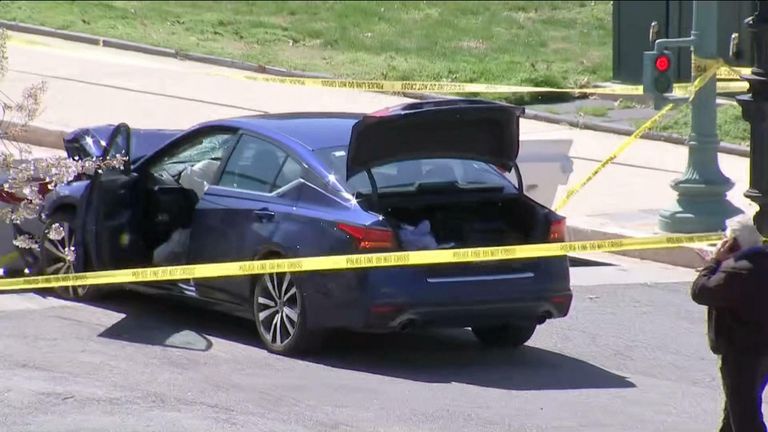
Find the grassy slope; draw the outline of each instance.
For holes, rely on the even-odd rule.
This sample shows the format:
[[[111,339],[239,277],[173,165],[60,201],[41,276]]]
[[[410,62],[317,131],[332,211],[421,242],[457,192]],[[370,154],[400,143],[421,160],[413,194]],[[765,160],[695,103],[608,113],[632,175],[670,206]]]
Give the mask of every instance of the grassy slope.
[[[414,2],[43,2],[36,2],[0,2],[0,15],[5,19],[119,38],[188,51],[213,54],[293,69],[328,73],[349,78],[435,80],[542,85],[563,87],[610,79],[611,62],[611,2]]]
[[[733,105],[726,105],[718,108],[718,134],[721,140],[729,143],[743,145],[748,145],[750,136],[749,124],[742,119],[740,106]],[[686,136],[690,133],[691,120],[690,115],[690,107],[682,108],[679,113],[673,113],[666,121],[662,121],[654,130]]]

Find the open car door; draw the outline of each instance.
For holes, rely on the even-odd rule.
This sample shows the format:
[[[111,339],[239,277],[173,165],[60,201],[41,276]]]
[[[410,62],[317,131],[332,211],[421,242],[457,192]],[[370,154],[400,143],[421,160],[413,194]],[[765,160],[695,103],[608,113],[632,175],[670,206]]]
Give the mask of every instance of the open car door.
[[[140,185],[139,176],[131,171],[131,163],[129,159],[131,142],[131,131],[127,124],[121,123],[112,130],[103,153],[99,159],[102,163],[122,157],[126,163],[109,167],[105,167],[94,175],[81,199],[77,233],[81,236],[79,244],[85,245],[85,257],[77,260],[77,267],[86,267],[75,271],[100,270],[135,267],[151,263],[151,252],[143,243],[141,232],[141,216],[145,207],[143,191]]]

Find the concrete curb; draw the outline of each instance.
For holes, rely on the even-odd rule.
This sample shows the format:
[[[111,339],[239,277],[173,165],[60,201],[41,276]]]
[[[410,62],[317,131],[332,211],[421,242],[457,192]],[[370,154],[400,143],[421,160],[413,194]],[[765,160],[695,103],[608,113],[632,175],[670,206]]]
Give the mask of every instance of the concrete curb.
[[[702,256],[711,253],[711,249],[704,247],[691,247],[681,246],[679,247],[658,249],[619,251],[610,253],[629,257],[682,267],[695,269],[703,267],[706,263],[706,259]],[[568,237],[569,241],[579,241],[604,240],[639,237],[636,235],[631,235],[627,233],[611,232],[598,229],[584,227],[576,225],[572,225],[568,227]]]

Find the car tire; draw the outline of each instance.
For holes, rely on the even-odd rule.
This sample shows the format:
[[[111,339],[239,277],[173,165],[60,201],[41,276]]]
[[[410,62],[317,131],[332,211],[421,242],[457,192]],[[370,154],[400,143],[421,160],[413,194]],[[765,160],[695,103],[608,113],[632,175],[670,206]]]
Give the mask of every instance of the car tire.
[[[318,348],[321,342],[321,333],[310,330],[307,326],[307,309],[301,288],[291,273],[270,273],[256,276],[252,299],[252,315],[261,340],[268,351],[277,354],[289,356],[295,356],[308,353]]]
[[[503,325],[488,326],[472,327],[472,332],[483,345],[491,347],[507,347],[505,348],[519,347],[528,342],[533,335],[537,326],[536,324],[501,324]]]
[[[59,275],[75,273],[76,260],[82,259],[81,253],[82,249],[77,246],[74,228],[76,214],[72,211],[59,211],[49,217],[45,225],[40,252],[40,273],[44,275],[61,274]],[[103,290],[85,286],[54,287],[55,292],[62,298],[81,301],[92,300],[103,294]],[[59,239],[54,239],[49,236],[49,232],[57,224],[63,229],[64,235]]]

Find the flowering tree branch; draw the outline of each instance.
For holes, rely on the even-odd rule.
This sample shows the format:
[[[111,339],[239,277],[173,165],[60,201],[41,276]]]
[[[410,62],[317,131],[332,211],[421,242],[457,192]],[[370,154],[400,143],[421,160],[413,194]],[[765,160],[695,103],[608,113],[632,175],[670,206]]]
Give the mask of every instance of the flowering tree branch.
[[[45,195],[60,185],[67,183],[82,175],[90,176],[102,170],[121,166],[125,161],[124,157],[105,161],[92,159],[82,160],[75,160],[64,157],[50,157],[33,159],[31,148],[27,145],[18,142],[18,138],[41,113],[43,98],[47,90],[47,83],[39,82],[24,89],[19,100],[15,100],[0,89],[0,173],[7,173],[7,178],[0,188],[0,199],[11,206],[0,209],[0,221],[17,225],[28,219],[34,219],[40,216]],[[6,75],[9,69],[7,50],[8,32],[4,29],[0,29],[0,80]],[[39,250],[41,240],[30,234],[21,234],[12,241],[19,248]],[[65,235],[62,226],[54,225],[44,234],[53,240],[59,240]]]

